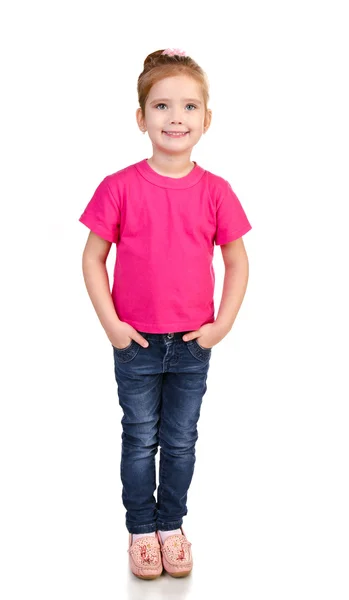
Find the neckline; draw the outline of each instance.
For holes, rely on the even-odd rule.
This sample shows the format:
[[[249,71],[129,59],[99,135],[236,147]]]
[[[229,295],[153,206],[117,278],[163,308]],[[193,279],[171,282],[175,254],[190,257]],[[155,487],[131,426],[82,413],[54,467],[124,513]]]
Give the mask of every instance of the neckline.
[[[160,187],[175,189],[183,189],[188,188],[196,184],[202,177],[205,171],[203,168],[198,165],[196,161],[193,161],[195,166],[193,168],[187,175],[179,178],[175,178],[159,174],[149,165],[146,158],[145,158],[134,165],[144,178],[150,182]]]

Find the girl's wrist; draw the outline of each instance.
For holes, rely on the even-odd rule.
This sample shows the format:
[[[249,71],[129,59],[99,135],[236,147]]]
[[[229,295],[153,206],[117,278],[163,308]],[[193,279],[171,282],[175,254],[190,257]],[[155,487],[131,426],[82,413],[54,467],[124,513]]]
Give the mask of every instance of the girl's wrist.
[[[214,321],[215,328],[222,334],[226,335],[232,328],[232,324],[228,322],[224,321],[219,320],[221,319],[216,319],[215,323]]]

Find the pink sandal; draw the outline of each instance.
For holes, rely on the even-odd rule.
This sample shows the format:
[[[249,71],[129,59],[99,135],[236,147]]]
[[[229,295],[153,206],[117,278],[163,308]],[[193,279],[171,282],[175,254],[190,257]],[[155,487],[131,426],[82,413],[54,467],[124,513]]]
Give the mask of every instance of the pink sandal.
[[[154,579],[160,576],[163,570],[161,558],[160,545],[157,536],[152,536],[146,535],[132,543],[132,534],[129,532],[129,547],[128,551],[129,555],[129,562],[132,573],[142,579]]]
[[[183,577],[189,575],[193,566],[193,560],[191,550],[191,544],[187,539],[181,526],[180,528],[183,534],[176,534],[169,536],[163,544],[159,532],[157,534],[162,555],[163,566],[167,573],[174,577]]]

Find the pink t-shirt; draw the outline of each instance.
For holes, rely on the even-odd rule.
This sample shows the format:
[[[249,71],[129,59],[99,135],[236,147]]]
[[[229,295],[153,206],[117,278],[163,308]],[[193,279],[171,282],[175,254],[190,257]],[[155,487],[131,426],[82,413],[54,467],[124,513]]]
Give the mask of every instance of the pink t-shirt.
[[[97,235],[117,245],[112,292],[113,302],[119,319],[128,323],[140,332],[161,333],[197,330],[204,324],[214,322],[214,295],[215,275],[212,262],[215,244],[222,245],[241,237],[252,228],[240,202],[227,180],[200,167],[196,162],[191,172],[184,177],[176,178],[160,175],[144,159],[103,178],[96,189],[79,220]]]

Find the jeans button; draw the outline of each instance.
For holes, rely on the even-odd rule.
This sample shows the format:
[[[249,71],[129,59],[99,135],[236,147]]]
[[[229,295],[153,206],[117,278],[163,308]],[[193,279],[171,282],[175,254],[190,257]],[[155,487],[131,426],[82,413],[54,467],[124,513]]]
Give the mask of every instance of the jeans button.
[[[168,332],[167,337],[171,339],[173,337],[174,333],[169,333]]]

